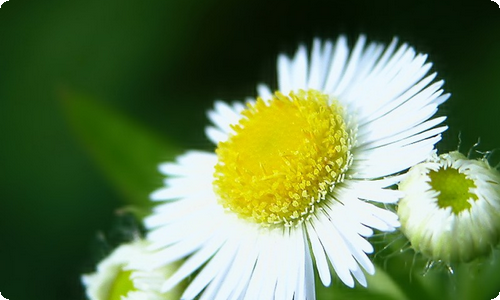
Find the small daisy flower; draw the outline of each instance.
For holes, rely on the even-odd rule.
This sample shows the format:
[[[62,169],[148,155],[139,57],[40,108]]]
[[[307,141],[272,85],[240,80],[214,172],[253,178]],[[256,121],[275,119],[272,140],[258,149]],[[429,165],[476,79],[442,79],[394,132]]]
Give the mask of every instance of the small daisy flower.
[[[346,38],[342,36],[335,42],[315,40],[310,53],[301,45],[293,59],[281,54],[278,59],[278,91],[274,92],[266,85],[258,85],[259,98],[228,104],[218,101],[208,115],[213,124],[206,129],[209,139],[218,146],[215,153],[193,151],[180,156],[175,163],[161,164],[160,171],[167,176],[164,187],[152,194],[152,200],[162,202],[145,221],[152,248],[157,251],[152,269],[186,257],[184,264],[162,285],[165,292],[192,274],[197,273],[183,294],[181,299],[192,299],[200,295],[202,299],[315,299],[314,268],[325,286],[330,285],[334,273],[348,286],[353,288],[355,280],[366,287],[365,273],[374,274],[374,267],[367,255],[373,251],[373,246],[365,239],[373,234],[373,229],[392,232],[399,224],[396,214],[375,205],[381,203],[394,203],[400,198],[401,192],[386,188],[399,182],[399,173],[428,157],[446,127],[436,127],[445,117],[430,119],[448,96],[441,93],[442,81],[432,83],[437,74],[426,75],[431,67],[425,56],[405,44],[398,48],[396,39],[387,47],[377,43],[366,44],[365,36],[361,36],[351,51],[348,46]]]
[[[159,300],[178,299],[178,295],[173,291],[169,293],[161,293],[161,286],[172,273],[172,266],[165,266],[149,272],[138,270],[130,266],[133,261],[136,265],[140,265],[142,260],[147,260],[150,254],[147,250],[148,244],[144,241],[137,241],[132,243],[119,246],[106,258],[98,264],[96,272],[92,274],[82,275],[82,282],[86,289],[86,295],[89,300]]]
[[[410,241],[413,248],[433,261],[442,262],[449,264],[457,262],[467,262],[490,253],[493,247],[498,244],[500,236],[500,173],[489,165],[486,160],[470,160],[457,151],[438,156],[435,154],[425,162],[412,167],[404,180],[400,182],[399,189],[407,194],[400,201],[398,207],[398,213],[401,223],[401,229]]]

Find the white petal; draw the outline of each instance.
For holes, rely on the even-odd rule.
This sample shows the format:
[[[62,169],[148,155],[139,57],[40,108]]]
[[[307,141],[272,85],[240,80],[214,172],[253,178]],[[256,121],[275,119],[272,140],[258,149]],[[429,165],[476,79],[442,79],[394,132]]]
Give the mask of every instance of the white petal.
[[[333,94],[337,95],[341,95],[346,87],[349,85],[353,77],[358,74],[355,73],[358,66],[360,57],[364,47],[367,38],[363,35],[361,35],[358,40],[352,52],[347,65],[345,73],[344,73],[340,82],[333,92]]]
[[[206,126],[205,133],[206,135],[209,139],[211,141],[215,144],[217,145],[219,142],[223,142],[227,140],[228,136],[227,134],[222,131],[215,128],[216,127],[209,126],[207,128]]]
[[[330,41],[326,41],[322,48],[322,42],[318,39],[314,39],[313,46],[311,56],[311,66],[309,71],[309,75],[308,88],[312,89],[321,90],[323,87],[327,73],[332,51],[333,45]]]
[[[288,95],[289,93],[292,89],[292,80],[290,72],[291,72],[291,63],[288,58],[284,55],[279,55],[278,60],[278,81],[279,91],[285,95]]]
[[[318,220],[314,220],[312,223],[324,248],[329,260],[340,279],[349,287],[354,287],[354,282],[349,270],[356,267],[356,263],[345,245],[343,240],[340,236],[335,228],[328,220],[326,216],[321,215]]]
[[[271,99],[273,94],[267,85],[261,84],[259,84],[257,88],[259,97],[260,97],[265,100]]]
[[[318,236],[313,226],[308,222],[307,225],[308,236],[316,263],[316,267],[318,271],[321,280],[324,286],[329,286],[331,283],[331,275],[329,270],[329,266],[326,257],[325,252],[318,238]]]
[[[314,300],[316,299],[315,294],[315,290],[316,289],[310,288],[315,286],[314,271],[313,264],[310,251],[309,246],[305,240],[303,239],[302,241],[301,241],[305,251],[304,260],[305,258],[305,280],[303,280],[304,290],[305,290],[306,298],[308,300]],[[305,231],[302,235],[304,239],[305,238]]]
[[[275,299],[292,299],[294,293],[293,284],[293,275],[297,273],[295,264],[289,262],[293,261],[294,254],[293,250],[295,245],[297,244],[296,241],[292,240],[290,233],[290,228],[284,228],[283,233],[281,249],[280,255],[277,259],[279,260],[278,271],[278,276],[276,284]]]
[[[257,245],[255,240],[251,237],[247,237],[243,241],[231,266],[225,277],[227,277],[220,287],[214,299],[230,299],[230,297],[238,299],[242,291],[234,288],[243,283],[248,282],[250,276],[246,274],[250,274],[257,257]]]
[[[232,261],[236,254],[237,245],[237,239],[232,239],[228,239],[226,243],[225,243],[208,263],[194,279],[189,285],[184,292],[181,299],[193,299],[216,277],[219,270],[225,270]]]
[[[346,63],[349,52],[345,36],[340,36],[335,44],[335,48],[333,56],[331,62],[331,66],[323,89],[325,93],[330,94],[334,91],[337,86],[343,72],[345,63]]]
[[[293,88],[294,90],[301,89],[306,89],[307,87],[308,64],[307,53],[306,47],[302,44],[297,51],[292,63]]]
[[[170,290],[188,276],[195,272],[200,266],[207,262],[220,247],[221,247],[225,240],[223,236],[219,235],[211,239],[198,251],[186,260],[183,264],[162,286],[162,291],[166,292]]]
[[[295,285],[297,287],[296,291],[295,298],[300,299],[307,299],[306,293],[306,289],[305,285],[306,281],[305,279],[306,273],[305,251],[304,246],[305,242],[304,239],[304,235],[299,231],[297,230],[292,232],[296,235],[296,238],[299,242],[299,244],[296,250],[297,250],[296,256],[294,260],[297,264],[299,268],[298,269]]]

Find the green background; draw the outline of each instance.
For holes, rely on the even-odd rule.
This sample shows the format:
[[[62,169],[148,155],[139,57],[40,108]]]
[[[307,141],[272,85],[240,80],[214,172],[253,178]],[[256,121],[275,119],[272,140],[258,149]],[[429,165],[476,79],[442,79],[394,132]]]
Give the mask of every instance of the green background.
[[[255,83],[266,82],[275,87],[275,57],[280,52],[292,53],[300,41],[310,45],[313,37],[334,38],[345,33],[352,43],[360,33],[366,33],[369,39],[389,43],[395,34],[429,56],[452,98],[442,106],[441,113],[448,116],[449,129],[439,147],[441,151],[456,150],[460,133],[464,153],[481,137],[480,151],[500,147],[499,113],[500,109],[500,8],[492,1],[289,1],[170,0],[164,1],[112,0],[36,1],[10,0],[2,5],[0,12],[0,293],[9,300],[56,299],[84,299],[78,275],[91,271],[95,263],[115,244],[135,232],[137,226],[123,214],[127,205],[146,203],[148,193],[161,185],[162,178],[156,171],[156,163],[174,158],[183,149],[213,149],[202,132],[207,120],[205,114],[215,99],[233,100],[255,95]],[[438,270],[421,281],[422,265],[416,262],[417,275],[408,276],[413,255],[409,252],[391,259],[395,246],[386,257],[378,260],[382,267],[370,290],[348,290],[334,284],[334,299],[399,299],[403,293],[408,299],[455,297],[463,299],[492,299],[500,290],[499,268],[487,261],[487,271],[463,272],[451,277]],[[331,290],[321,289],[319,295],[329,295]]]

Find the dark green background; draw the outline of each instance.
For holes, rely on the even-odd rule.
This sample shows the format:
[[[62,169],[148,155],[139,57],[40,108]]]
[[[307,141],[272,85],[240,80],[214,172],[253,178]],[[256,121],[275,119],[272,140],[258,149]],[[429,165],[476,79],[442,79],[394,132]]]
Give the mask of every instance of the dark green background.
[[[259,82],[275,83],[275,57],[280,52],[292,53],[299,42],[310,43],[313,37],[334,38],[346,33],[352,42],[361,33],[366,33],[370,39],[389,43],[394,35],[416,47],[417,51],[428,53],[452,98],[442,106],[441,113],[448,115],[449,129],[439,150],[452,150],[457,147],[459,131],[462,136],[462,150],[466,151],[481,136],[480,150],[487,150],[500,147],[499,118],[500,109],[500,7],[489,0],[461,1],[287,1],[171,0],[163,1],[115,0],[35,1],[11,0],[1,5],[0,15],[0,293],[11,300],[54,299],[84,299],[78,275],[92,270],[93,262],[101,256],[103,240],[98,232],[111,239],[121,220],[116,211],[127,203],[147,198],[147,191],[161,185],[161,176],[156,173],[155,164],[179,152],[170,148],[175,143],[174,149],[208,149],[212,147],[204,137],[203,129],[207,122],[205,113],[215,99],[233,100],[255,95],[254,86]],[[132,196],[106,169],[109,156],[98,156],[103,144],[82,137],[65,102],[75,94],[82,94],[124,115],[156,133],[167,147],[164,154],[159,152],[143,153],[146,157],[142,171],[151,173],[141,184],[147,189]],[[116,158],[119,165],[121,149],[116,147]],[[498,275],[494,272],[490,278],[498,283]],[[484,299],[492,299],[490,289]],[[100,124],[88,119],[87,124]]]

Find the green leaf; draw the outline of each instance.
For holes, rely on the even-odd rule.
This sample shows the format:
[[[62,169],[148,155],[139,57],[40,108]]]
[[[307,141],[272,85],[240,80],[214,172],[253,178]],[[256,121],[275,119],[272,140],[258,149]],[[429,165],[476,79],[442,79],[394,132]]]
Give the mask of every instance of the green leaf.
[[[459,265],[454,268],[454,274],[451,283],[455,288],[450,289],[448,299],[455,299],[459,300],[476,299],[480,300],[487,299],[492,299],[498,296],[500,291],[500,278],[498,275],[500,272],[500,249],[494,249],[492,253],[488,256],[477,259],[469,263],[464,263]]]
[[[154,133],[150,130],[104,103],[89,96],[68,91],[64,91],[61,96],[65,113],[70,124],[73,128],[77,136],[105,174],[110,180],[118,191],[122,193],[127,204],[140,207],[147,208],[152,205],[148,198],[149,194],[161,185],[161,178],[157,171],[157,166],[160,162],[173,159],[180,151],[172,142]]]
[[[409,300],[397,284],[383,269],[376,266],[376,271],[373,276],[366,274],[368,285],[367,289],[357,284],[354,288],[350,288],[337,281],[333,282],[330,287],[324,287],[317,279],[317,300],[345,300],[343,299],[355,300]]]

